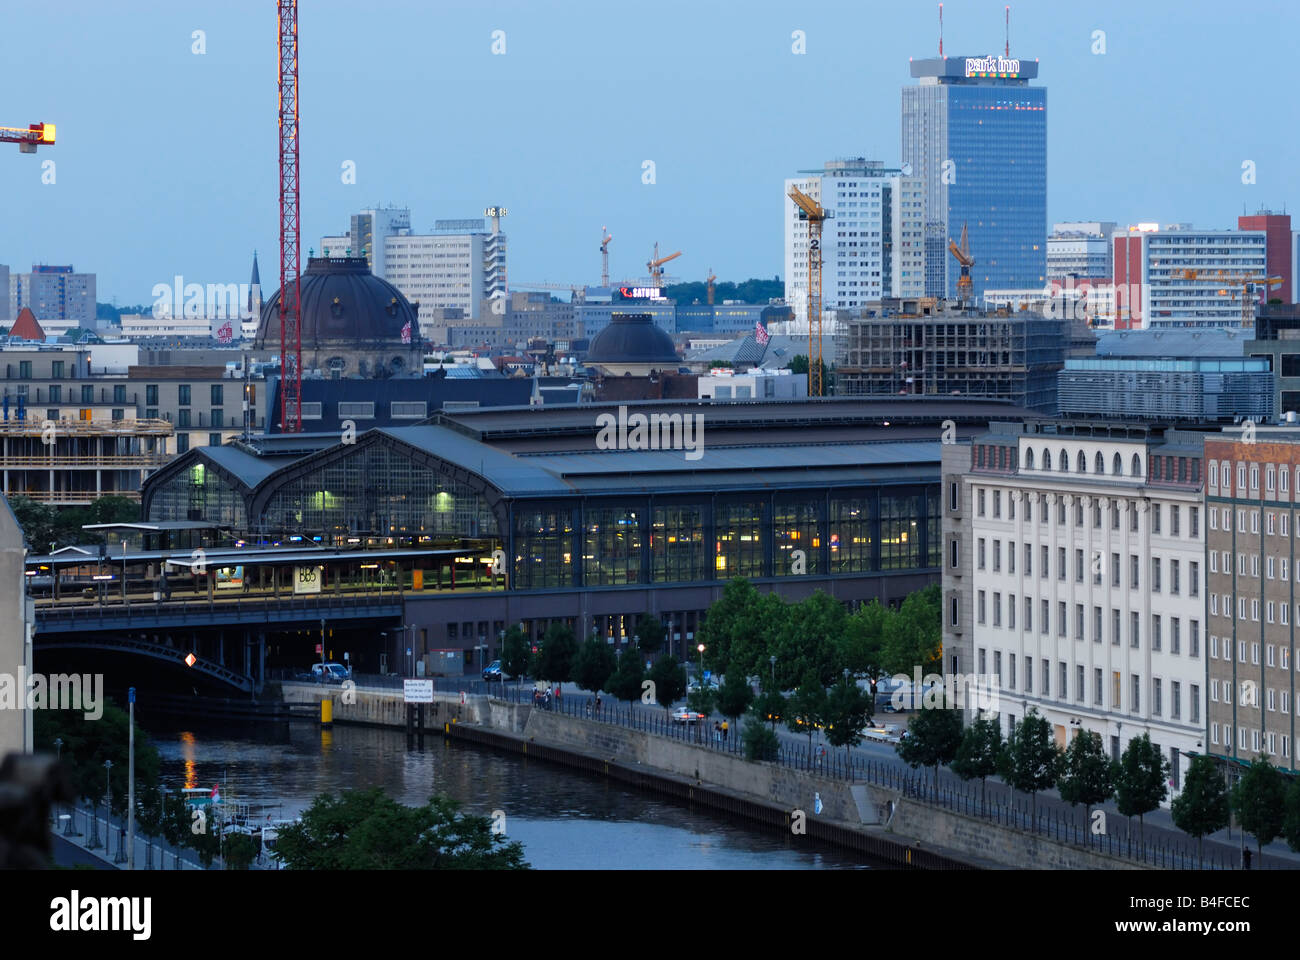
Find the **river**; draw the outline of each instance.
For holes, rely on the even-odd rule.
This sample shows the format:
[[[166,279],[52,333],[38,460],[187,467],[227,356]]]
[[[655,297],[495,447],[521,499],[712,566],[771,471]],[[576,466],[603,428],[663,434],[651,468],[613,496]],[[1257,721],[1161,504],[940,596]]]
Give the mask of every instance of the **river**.
[[[539,869],[860,869],[875,865],[858,854],[793,836],[784,836],[714,812],[670,802],[600,777],[474,745],[427,736],[424,749],[408,750],[403,732],[383,729],[340,726],[326,732],[312,724],[295,723],[259,730],[241,725],[208,725],[150,731],[160,754],[163,783],[170,788],[221,785],[223,799],[282,800],[284,817],[298,815],[321,793],[380,786],[401,803],[419,805],[435,792],[456,800],[465,812],[486,815],[504,812],[506,836],[523,844],[526,861]]]

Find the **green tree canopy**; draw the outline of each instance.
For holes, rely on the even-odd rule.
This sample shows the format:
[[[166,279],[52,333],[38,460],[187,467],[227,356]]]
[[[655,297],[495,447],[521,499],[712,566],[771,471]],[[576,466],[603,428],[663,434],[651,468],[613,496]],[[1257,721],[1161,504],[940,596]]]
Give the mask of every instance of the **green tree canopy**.
[[[814,732],[826,722],[828,701],[826,691],[813,668],[809,668],[798,687],[786,703],[786,726],[793,733],[808,735],[810,750]]]
[[[962,714],[948,704],[945,695],[940,695],[938,706],[925,708],[918,711],[909,722],[906,735],[895,747],[899,757],[913,767],[927,766],[932,768],[936,791],[938,787],[938,766],[953,763],[962,741]]]
[[[536,673],[537,678],[553,683],[562,683],[572,680],[573,666],[579,648],[572,629],[563,623],[554,622],[547,629],[538,651]]]
[[[668,711],[674,703],[682,698],[686,691],[687,681],[685,669],[672,654],[664,654],[655,660],[647,678],[653,682],[656,702]]]
[[[630,704],[641,696],[645,677],[641,651],[634,644],[630,644],[618,658],[616,670],[607,683],[606,688],[616,699],[626,701]]]
[[[594,635],[586,640],[580,648],[573,669],[573,679],[581,689],[596,693],[602,691],[617,667],[616,657],[611,644]]]
[[[1072,805],[1084,804],[1086,816],[1091,808],[1108,800],[1114,793],[1116,771],[1113,763],[1104,750],[1100,735],[1089,731],[1080,731],[1069,744],[1063,755],[1057,781],[1058,791],[1062,799]]]
[[[872,715],[873,697],[861,690],[854,679],[842,677],[830,690],[827,699],[825,712],[827,741],[833,746],[846,748],[846,759],[851,758],[851,748],[859,744],[863,738],[862,731]]]
[[[776,670],[777,680],[785,690],[799,682],[811,671],[823,689],[835,682],[840,676],[844,665],[840,659],[847,616],[843,604],[818,589],[807,598],[791,606],[777,634],[774,652],[777,657]]]
[[[638,645],[642,652],[648,656],[653,656],[663,649],[667,635],[667,627],[658,617],[644,614],[637,619],[635,630]]]
[[[754,701],[754,692],[743,670],[735,669],[727,672],[718,690],[717,705],[719,712],[730,719],[734,725]]]
[[[890,612],[875,598],[868,603],[862,604],[853,614],[847,617],[840,641],[839,659],[843,666],[848,667],[854,676],[864,676],[874,683],[883,673],[882,659],[885,623]]]
[[[981,779],[981,806],[985,806],[987,777],[994,775],[1001,769],[1003,752],[1005,748],[998,720],[986,713],[982,713],[964,729],[956,754],[950,765],[953,772],[962,779],[967,781],[977,778]]]
[[[103,800],[110,779],[105,760],[112,760],[111,776],[113,811],[125,812],[128,794],[129,740],[130,721],[127,713],[105,698],[99,719],[87,719],[83,710],[33,710],[34,741],[38,749],[58,754],[79,796],[98,803]],[[148,736],[137,723],[135,730],[135,770],[137,786],[157,786],[160,767],[158,751]],[[56,750],[54,739],[63,739],[62,750]]]
[[[504,634],[502,649],[502,663],[503,677],[508,676],[519,678],[521,682],[523,677],[528,671],[532,655],[528,639],[518,625],[512,625]]]
[[[884,622],[881,661],[885,673],[912,675],[915,667],[920,665],[923,675],[940,669],[942,656],[941,593],[938,584],[932,585],[905,598],[899,609],[890,613]]]
[[[1012,788],[1031,795],[1031,814],[1036,818],[1036,794],[1053,786],[1056,781],[1060,752],[1052,739],[1050,723],[1033,708],[1015,728],[1008,739],[1003,755],[1002,776]]]
[[[1262,859],[1262,848],[1282,833],[1285,814],[1286,784],[1280,772],[1271,764],[1266,756],[1260,755],[1255,758],[1233,788],[1231,796],[1231,805],[1237,816],[1242,829],[1256,837],[1258,854]]]
[[[1140,834],[1144,839],[1144,814],[1157,809],[1168,794],[1169,764],[1155,745],[1151,743],[1149,735],[1144,733],[1130,741],[1122,756],[1115,777],[1115,793],[1117,808],[1121,814],[1127,817],[1138,815],[1140,822]]]
[[[1206,754],[1192,758],[1181,793],[1171,802],[1172,820],[1178,828],[1198,840],[1198,861],[1201,857],[1204,837],[1224,828],[1229,823],[1229,797],[1227,787],[1214,759]]]
[[[408,808],[391,799],[382,788],[344,791],[340,796],[320,794],[299,823],[280,830],[276,853],[287,869],[332,870],[421,869],[527,869],[521,845],[493,832],[493,821],[486,817],[458,814],[455,802],[435,795],[424,807]]]

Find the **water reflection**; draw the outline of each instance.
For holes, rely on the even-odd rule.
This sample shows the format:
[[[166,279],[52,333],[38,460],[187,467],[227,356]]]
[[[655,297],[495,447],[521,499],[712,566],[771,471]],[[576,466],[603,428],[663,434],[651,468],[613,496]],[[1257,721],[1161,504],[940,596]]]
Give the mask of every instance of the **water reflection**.
[[[862,868],[872,865],[852,852],[815,844],[806,839],[755,829],[740,821],[629,790],[602,778],[476,746],[428,737],[424,751],[408,751],[401,731],[339,726],[330,732],[302,723],[257,730],[231,727],[152,731],[161,756],[163,780],[168,787],[221,783],[222,798],[282,801],[284,816],[298,815],[320,793],[380,785],[403,804],[420,804],[435,792],[454,798],[467,811],[489,816],[501,810],[509,838],[523,842],[527,861],[541,869],[763,869]]]

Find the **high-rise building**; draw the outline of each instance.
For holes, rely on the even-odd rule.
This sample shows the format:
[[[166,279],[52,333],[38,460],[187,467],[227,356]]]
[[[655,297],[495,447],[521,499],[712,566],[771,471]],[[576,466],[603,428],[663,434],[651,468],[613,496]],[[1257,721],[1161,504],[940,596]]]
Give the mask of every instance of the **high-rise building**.
[[[1242,286],[1225,282],[1223,276],[1264,275],[1267,265],[1267,238],[1264,230],[1196,230],[1187,224],[1140,223],[1115,232],[1113,265],[1116,306],[1115,329],[1242,326]],[[1184,275],[1189,269],[1199,273],[1193,280]]]
[[[1103,279],[1109,282],[1113,274],[1111,238],[1116,228],[1116,222],[1064,222],[1055,224],[1047,240],[1047,276],[1049,281],[1072,277],[1076,279]]]
[[[0,295],[0,316],[0,326],[9,327],[16,315],[11,312],[9,292],[10,286],[10,271],[7,265],[0,264]]]
[[[1028,85],[1038,74],[1038,61],[1000,57],[943,57],[911,61],[911,76],[920,82],[902,89],[902,159],[904,172],[923,179],[925,208],[935,231],[943,230],[945,244],[928,244],[927,276],[945,275],[944,296],[955,297],[959,271],[934,262],[936,257],[947,257],[946,239],[957,239],[966,226],[975,266],[971,270],[973,293],[978,297],[985,288],[1022,289],[1042,286],[1046,281],[1046,88]]]
[[[441,321],[433,312],[450,308],[462,310],[465,318],[500,321],[506,314],[506,234],[487,227],[485,219],[437,220],[430,234],[413,234],[410,229],[410,216],[408,208],[389,207],[364,210],[352,217],[349,234],[321,237],[322,256],[365,256],[375,275],[394,284],[419,310],[421,328],[429,331]]]
[[[1131,739],[1146,734],[1170,762],[1171,800],[1183,786],[1189,752],[1203,752],[1205,661],[1202,646],[1207,629],[1201,579],[1206,535],[1202,525],[1202,433],[1130,424],[1053,421],[990,424],[990,431],[967,444],[947,444],[943,451],[944,652],[979,677],[997,677],[997,717],[1005,735],[1032,709],[1047,719],[1059,748],[1082,731],[1099,736],[1107,752],[1117,760]]]
[[[62,334],[73,328],[94,329],[97,325],[96,292],[96,275],[92,273],[75,273],[73,266],[34,265],[31,273],[11,273],[9,277],[9,316],[15,318],[23,307],[30,308],[47,333],[55,335]]]
[[[925,211],[922,182],[876,161],[854,158],[826,162],[825,167],[785,181],[784,252],[787,302],[791,305],[797,324],[806,324],[808,285],[808,227],[788,193],[796,186],[833,214],[822,226],[822,294],[824,310],[853,309],[886,297],[923,297],[925,290]]]
[[[1261,284],[1258,291],[1260,302],[1266,304],[1272,299],[1280,299],[1283,304],[1290,304],[1294,302],[1293,244],[1290,214],[1280,214],[1267,210],[1261,210],[1255,215],[1245,215],[1238,217],[1238,229],[1242,231],[1264,231],[1266,238],[1266,253],[1267,269],[1269,277],[1282,277],[1282,283],[1275,287],[1266,287]]]

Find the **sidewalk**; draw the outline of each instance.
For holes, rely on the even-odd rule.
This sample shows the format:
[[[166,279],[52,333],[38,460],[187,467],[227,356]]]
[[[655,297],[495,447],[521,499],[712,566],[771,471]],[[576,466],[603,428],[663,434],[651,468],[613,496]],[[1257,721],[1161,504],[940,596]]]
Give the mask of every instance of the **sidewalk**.
[[[83,806],[70,807],[60,804],[53,812],[54,824],[51,829],[53,834],[103,861],[111,868],[127,870],[126,846],[124,830],[125,823],[116,819],[106,820],[102,812],[92,819],[89,809]],[[137,824],[135,840],[135,869],[180,869],[203,870],[193,850],[182,850],[178,859],[174,849],[160,837],[152,841],[141,835]],[[222,869],[220,858],[214,858],[212,869]]]

